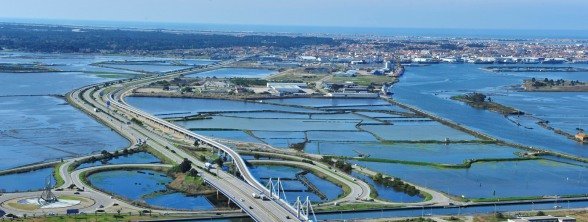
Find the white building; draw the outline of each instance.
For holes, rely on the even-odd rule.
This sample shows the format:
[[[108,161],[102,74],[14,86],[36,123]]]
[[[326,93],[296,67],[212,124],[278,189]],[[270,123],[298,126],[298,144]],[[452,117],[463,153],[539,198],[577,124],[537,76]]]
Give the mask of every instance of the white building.
[[[307,84],[305,83],[272,83],[268,82],[266,87],[270,88],[276,92],[280,94],[290,94],[297,93],[301,92],[303,88],[307,88]]]

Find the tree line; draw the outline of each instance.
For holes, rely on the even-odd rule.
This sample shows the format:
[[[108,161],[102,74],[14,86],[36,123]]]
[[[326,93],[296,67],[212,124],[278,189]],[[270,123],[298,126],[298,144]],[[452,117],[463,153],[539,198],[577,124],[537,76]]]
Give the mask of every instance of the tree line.
[[[271,47],[286,48],[299,47],[307,45],[338,45],[340,41],[325,37],[306,37],[255,35],[204,34],[198,33],[133,30],[107,29],[98,29],[84,28],[80,30],[72,31],[72,27],[62,26],[44,26],[0,23],[0,49],[8,49],[39,52],[59,52],[68,53],[87,52],[91,53],[108,51],[109,52],[138,51],[149,50],[154,51],[163,50],[186,49],[220,48],[231,47]]]

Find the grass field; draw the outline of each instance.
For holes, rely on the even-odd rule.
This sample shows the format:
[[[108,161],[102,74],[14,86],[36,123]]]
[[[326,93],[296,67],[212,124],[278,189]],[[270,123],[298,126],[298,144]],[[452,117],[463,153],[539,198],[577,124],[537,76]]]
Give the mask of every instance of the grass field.
[[[334,76],[324,81],[327,82],[342,83],[349,82],[353,82],[359,85],[366,86],[370,85],[372,83],[379,85],[383,84],[384,83],[389,83],[393,82],[397,79],[396,78],[388,76],[366,75],[359,75],[355,77],[352,77]]]

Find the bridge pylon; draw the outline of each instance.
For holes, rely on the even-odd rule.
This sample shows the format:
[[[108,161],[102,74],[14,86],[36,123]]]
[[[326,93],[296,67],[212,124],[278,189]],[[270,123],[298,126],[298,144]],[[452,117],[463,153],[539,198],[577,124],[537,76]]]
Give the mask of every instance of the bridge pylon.
[[[287,199],[283,186],[283,185],[279,177],[275,183],[273,180],[273,178],[269,178],[268,182],[266,186],[268,189],[270,193],[270,198],[275,198],[279,200],[282,199],[280,195],[284,196],[283,197],[283,199],[286,203],[288,202]]]
[[[317,221],[316,216],[313,209],[312,204],[308,196],[306,198],[304,202],[301,201],[300,196],[298,196],[296,201],[294,205],[294,207],[296,210],[296,215],[298,219],[305,221]],[[310,219],[311,217],[312,215],[312,220]]]

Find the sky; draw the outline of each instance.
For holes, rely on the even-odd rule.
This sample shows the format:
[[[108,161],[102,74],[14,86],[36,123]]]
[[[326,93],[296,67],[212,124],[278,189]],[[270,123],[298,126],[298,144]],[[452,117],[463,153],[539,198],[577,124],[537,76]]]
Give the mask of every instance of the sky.
[[[0,16],[4,20],[13,18],[28,19],[47,19],[148,22],[217,24],[264,25],[357,27],[420,28],[500,29],[588,30],[588,0],[0,0]]]

